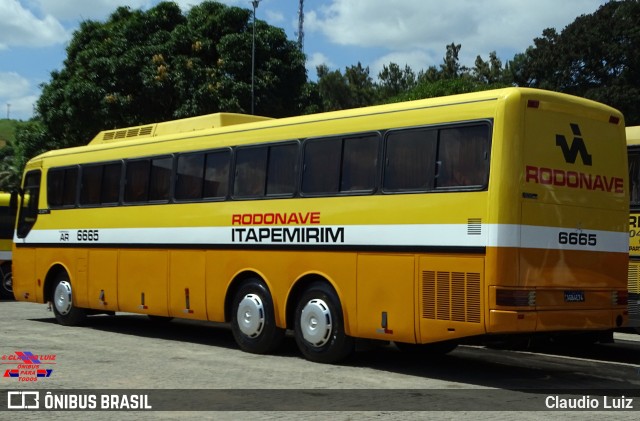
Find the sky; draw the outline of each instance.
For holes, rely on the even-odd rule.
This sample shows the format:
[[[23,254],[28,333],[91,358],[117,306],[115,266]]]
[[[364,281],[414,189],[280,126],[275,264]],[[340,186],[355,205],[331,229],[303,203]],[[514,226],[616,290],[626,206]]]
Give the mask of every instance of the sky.
[[[459,57],[461,64],[472,67],[478,54],[486,61],[493,50],[504,63],[526,50],[545,28],[555,28],[559,32],[579,16],[595,12],[606,0],[304,0],[304,47],[309,78],[316,79],[316,65],[325,64],[332,70],[342,70],[358,63],[368,68],[374,81],[384,65],[394,62],[402,67],[409,65],[415,72],[442,63],[447,45],[453,42],[462,46]],[[117,7],[122,6],[145,10],[157,4],[159,0],[0,0],[0,118],[27,120],[33,116],[33,107],[41,92],[41,84],[49,82],[52,71],[62,69],[68,43],[80,23],[87,20],[105,21]],[[260,0],[256,12],[256,18],[284,29],[290,40],[297,41],[299,0]],[[253,9],[251,0],[218,0],[221,4]],[[184,12],[202,0],[175,0]]]

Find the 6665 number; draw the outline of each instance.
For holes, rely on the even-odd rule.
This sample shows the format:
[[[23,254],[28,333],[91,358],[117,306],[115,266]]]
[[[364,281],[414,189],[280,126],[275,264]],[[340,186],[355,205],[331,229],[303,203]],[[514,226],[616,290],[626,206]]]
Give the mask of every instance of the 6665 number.
[[[570,232],[560,231],[558,235],[558,242],[563,245],[567,244],[572,245],[593,246],[597,245],[597,234],[591,234],[574,232]]]
[[[77,233],[77,241],[98,241],[99,239],[99,230],[78,230]]]

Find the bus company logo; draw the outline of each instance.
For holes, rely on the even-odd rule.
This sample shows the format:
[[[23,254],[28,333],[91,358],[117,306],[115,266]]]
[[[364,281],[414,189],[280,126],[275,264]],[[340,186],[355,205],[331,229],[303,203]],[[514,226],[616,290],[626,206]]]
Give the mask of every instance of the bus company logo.
[[[588,166],[592,166],[592,155],[588,153],[585,143],[581,136],[581,132],[578,124],[570,123],[571,130],[574,136],[570,147],[564,135],[560,134],[556,134],[556,146],[560,147],[566,163],[575,164],[578,156],[579,155],[584,165]]]
[[[624,179],[616,176],[603,174],[593,174],[589,172],[584,172],[574,169],[558,168],[530,165],[525,165],[525,182],[536,184],[604,192],[608,193],[621,194],[625,193],[624,186]],[[581,135],[581,131],[578,124],[570,123],[573,138],[570,145],[566,137],[562,134],[556,134],[556,145],[560,148],[566,164],[575,164],[579,157],[583,164],[590,167],[592,166],[592,156],[588,151],[585,143]]]
[[[2,365],[12,365],[15,367],[9,367],[4,369],[3,378],[14,378],[21,382],[35,382],[42,378],[49,378],[54,370],[50,368],[41,368],[41,365],[56,364],[56,354],[50,354],[37,355],[28,351],[17,351],[13,354],[0,356]]]

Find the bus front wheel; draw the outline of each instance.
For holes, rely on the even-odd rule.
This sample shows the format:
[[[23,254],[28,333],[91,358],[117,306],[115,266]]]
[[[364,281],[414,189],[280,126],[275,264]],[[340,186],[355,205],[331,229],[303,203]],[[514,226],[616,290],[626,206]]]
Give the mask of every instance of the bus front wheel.
[[[78,325],[82,323],[86,316],[85,310],[74,306],[73,303],[73,296],[72,287],[68,275],[62,271],[57,277],[54,284],[53,295],[52,299],[53,305],[53,311],[56,319],[61,325],[70,326]]]
[[[340,301],[332,287],[323,283],[312,284],[302,296],[295,313],[295,340],[304,357],[311,361],[322,363],[337,363],[348,357],[355,349],[355,340],[345,333],[344,325]]]
[[[0,298],[14,299],[13,291],[12,286],[12,277],[11,262],[4,262],[0,267]]]
[[[285,334],[285,330],[276,326],[274,306],[271,295],[265,284],[257,278],[252,278],[242,285],[233,297],[231,327],[234,338],[239,347],[244,351],[259,354],[266,354],[274,351],[281,344]]]

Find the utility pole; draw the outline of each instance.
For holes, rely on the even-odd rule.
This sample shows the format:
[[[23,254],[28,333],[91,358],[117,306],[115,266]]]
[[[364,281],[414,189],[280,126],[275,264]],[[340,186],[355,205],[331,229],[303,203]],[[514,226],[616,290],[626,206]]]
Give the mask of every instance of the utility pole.
[[[303,51],[304,35],[303,27],[304,19],[304,15],[303,8],[304,0],[300,0],[299,2],[298,19],[298,27],[297,40],[298,46],[301,51]]]
[[[11,119],[10,118],[10,110],[11,104],[9,103],[5,104],[7,105],[7,120]]]
[[[256,10],[259,4],[260,0],[252,0],[253,12],[253,26],[252,49],[252,59],[251,82],[251,114],[254,115],[255,87],[254,81],[255,77],[255,44],[256,22]]]

